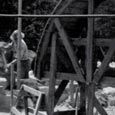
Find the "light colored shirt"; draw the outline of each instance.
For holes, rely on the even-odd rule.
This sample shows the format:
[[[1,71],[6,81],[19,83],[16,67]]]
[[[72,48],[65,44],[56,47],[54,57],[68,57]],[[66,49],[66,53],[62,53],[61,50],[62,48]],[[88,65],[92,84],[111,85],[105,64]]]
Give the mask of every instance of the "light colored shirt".
[[[21,58],[20,56],[21,60],[25,60],[29,59],[28,56],[28,49],[26,44],[24,40],[22,38],[21,43],[21,49],[20,54],[21,52]],[[14,57],[17,58],[17,45],[14,41],[13,43],[13,47]]]

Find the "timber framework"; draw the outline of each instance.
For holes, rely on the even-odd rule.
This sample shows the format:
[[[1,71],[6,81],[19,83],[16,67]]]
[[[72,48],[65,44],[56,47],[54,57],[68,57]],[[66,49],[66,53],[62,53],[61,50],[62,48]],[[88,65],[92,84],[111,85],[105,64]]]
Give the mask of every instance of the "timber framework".
[[[107,113],[104,109],[100,104],[95,95],[95,90],[97,86],[102,84],[104,83],[106,84],[115,86],[115,78],[114,78],[103,73],[105,73],[109,63],[115,51],[115,38],[111,39],[97,38],[94,37],[94,19],[98,17],[104,17],[102,18],[110,17],[114,17],[115,15],[103,14],[93,14],[95,9],[94,6],[94,2],[97,0],[78,0],[78,2],[83,2],[85,3],[84,8],[85,6],[88,12],[84,14],[84,12],[80,12],[80,14],[71,14],[69,15],[63,14],[64,10],[74,1],[72,0],[66,0],[60,2],[57,6],[57,7],[51,15],[23,15],[22,12],[22,0],[19,0],[19,4],[18,14],[14,15],[0,14],[0,17],[17,17],[18,19],[18,24],[19,34],[20,34],[22,26],[22,18],[30,18],[34,17],[39,18],[49,18],[41,36],[40,42],[39,42],[37,50],[36,72],[36,76],[41,79],[41,76],[48,77],[49,79],[49,87],[47,103],[48,107],[47,111],[48,115],[54,115],[54,108],[62,94],[69,81],[70,80],[74,80],[78,82],[80,87],[80,95],[82,100],[81,101],[81,108],[85,105],[86,105],[84,110],[86,113],[86,115],[93,115],[93,111],[94,107],[96,108],[98,112],[102,115],[107,115]],[[87,36],[84,38],[79,37],[75,38],[71,38],[63,26],[62,21],[65,18],[75,18],[75,19],[79,18],[83,18],[87,19]],[[62,46],[64,47],[67,54],[71,63],[72,67],[75,71],[71,73],[67,73],[61,72],[57,69],[57,51],[59,51],[58,41],[60,41]],[[95,60],[97,61],[94,56],[94,52],[95,47],[107,47],[107,51],[102,60],[102,62],[101,66],[97,68],[94,63],[93,61]],[[25,91],[30,92],[34,95],[39,95],[39,100],[37,100],[37,104],[34,112],[33,115],[37,115],[38,107],[39,109],[39,104],[42,93],[39,92],[24,85],[21,90]],[[42,66],[46,52],[50,50],[50,65],[48,71],[42,71],[44,70]],[[83,51],[85,55],[85,59],[84,57],[81,64],[79,61],[79,57],[76,55],[76,51],[80,51],[79,50]],[[16,108],[12,107],[11,111],[13,112],[11,113],[18,115],[20,114]],[[18,57],[18,79],[19,81],[20,71],[19,73],[20,63],[20,57]],[[61,80],[61,82],[58,87],[59,88],[55,89],[56,81],[56,80]],[[28,110],[26,106],[26,115],[28,115]],[[58,8],[61,3],[62,2],[62,6],[58,9]],[[79,46],[82,46],[86,49],[84,50]],[[100,5],[101,1],[97,4]],[[84,89],[85,93],[83,91]],[[77,34],[77,29],[76,32]],[[50,46],[49,44],[50,41]],[[83,98],[84,95],[84,100]]]

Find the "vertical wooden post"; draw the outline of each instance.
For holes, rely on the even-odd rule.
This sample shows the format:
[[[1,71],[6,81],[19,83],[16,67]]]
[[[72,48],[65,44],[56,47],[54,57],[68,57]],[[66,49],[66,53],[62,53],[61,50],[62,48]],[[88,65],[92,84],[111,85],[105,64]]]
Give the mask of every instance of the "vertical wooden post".
[[[20,86],[20,82],[21,68],[21,61],[20,63],[21,51],[20,53],[21,49],[21,36],[22,38],[21,34],[22,22],[22,18],[20,17],[18,17],[18,32],[19,30],[18,35],[18,42],[17,55],[18,53],[17,60],[17,85],[18,89]],[[20,15],[22,12],[22,0],[18,0],[18,14]]]
[[[10,79],[11,89],[11,108],[13,105],[13,90],[14,82],[13,84],[14,74],[14,64],[11,64],[11,75]]]
[[[86,80],[88,84],[87,95],[87,108],[86,115],[93,115],[93,111],[94,105],[93,106],[94,100],[94,95],[95,85],[90,82],[92,82],[93,72],[93,63],[92,65],[93,59],[93,35],[94,23],[94,19],[92,18],[88,18],[88,26],[87,41],[87,45],[86,49],[87,47],[86,54],[87,58],[86,63]],[[88,14],[93,14],[93,10],[94,6],[92,5],[94,5],[93,1],[94,2],[93,0],[88,0]]]
[[[87,82],[91,82],[92,81],[92,77],[93,69],[91,68],[93,68],[92,64],[93,60],[93,28],[94,30],[93,23],[94,23],[93,18],[88,18],[88,26],[87,41],[87,45],[86,49],[87,47],[86,54],[87,58],[86,65],[87,76],[86,77]],[[88,13],[91,14],[93,13],[93,0],[88,0]]]
[[[50,68],[51,76],[50,77],[49,84],[49,88],[48,103],[48,115],[53,115],[54,109],[54,100],[55,88],[55,84],[56,78],[55,80],[56,68],[56,34],[54,33],[52,37],[52,40],[51,53]]]
[[[94,95],[95,85],[92,83],[90,83],[87,88],[88,88],[87,93],[87,103],[86,101],[87,105],[86,107],[87,111],[86,109],[86,115],[93,115],[94,101]]]

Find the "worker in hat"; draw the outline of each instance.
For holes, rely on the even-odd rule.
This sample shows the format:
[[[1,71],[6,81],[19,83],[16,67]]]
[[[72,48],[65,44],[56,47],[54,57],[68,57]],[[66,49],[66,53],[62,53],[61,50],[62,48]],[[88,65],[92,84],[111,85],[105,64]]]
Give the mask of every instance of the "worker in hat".
[[[23,79],[28,78],[28,73],[30,69],[30,64],[28,54],[28,48],[24,40],[23,39],[25,36],[23,32],[21,32],[21,45],[20,43],[21,47],[21,51],[20,49],[21,57],[20,55],[21,68],[20,79]],[[7,44],[7,48],[11,48],[13,52],[13,56],[14,60],[13,61],[17,60],[17,52],[18,38],[18,32],[20,31],[16,30],[11,34],[10,38],[12,41],[8,46]],[[7,80],[7,85],[6,89],[9,89],[10,87],[10,77],[8,77]],[[9,68],[10,67],[12,62],[8,64],[7,63],[7,68]]]

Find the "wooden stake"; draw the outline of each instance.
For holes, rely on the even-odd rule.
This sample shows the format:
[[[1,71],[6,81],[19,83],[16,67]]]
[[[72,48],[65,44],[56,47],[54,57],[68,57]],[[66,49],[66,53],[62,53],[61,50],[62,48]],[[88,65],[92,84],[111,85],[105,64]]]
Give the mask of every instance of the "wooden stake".
[[[56,77],[55,79],[56,75],[56,35],[54,32],[52,39],[51,55],[50,66],[51,76],[50,77],[49,84],[49,88],[48,103],[48,115],[53,115],[54,109],[54,100],[55,96],[54,98],[55,90],[55,85]]]

